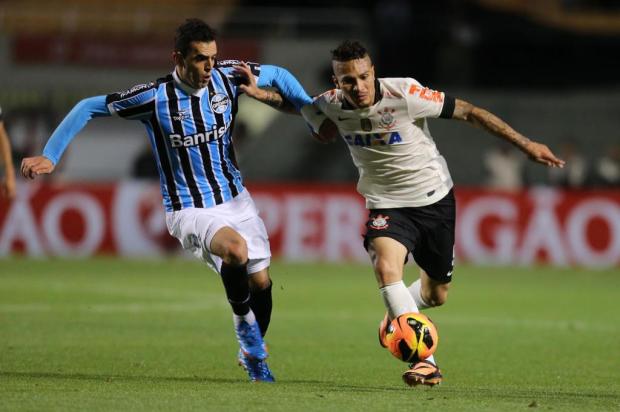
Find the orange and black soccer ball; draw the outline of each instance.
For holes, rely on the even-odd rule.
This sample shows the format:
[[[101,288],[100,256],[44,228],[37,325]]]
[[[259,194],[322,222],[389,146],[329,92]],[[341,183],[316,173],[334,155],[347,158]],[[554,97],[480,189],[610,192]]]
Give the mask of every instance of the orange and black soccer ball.
[[[439,340],[437,330],[432,321],[426,316],[420,313],[406,313],[392,320],[387,329],[386,337],[386,341],[389,351],[397,358],[405,362],[417,362],[425,359],[432,355],[435,351]]]

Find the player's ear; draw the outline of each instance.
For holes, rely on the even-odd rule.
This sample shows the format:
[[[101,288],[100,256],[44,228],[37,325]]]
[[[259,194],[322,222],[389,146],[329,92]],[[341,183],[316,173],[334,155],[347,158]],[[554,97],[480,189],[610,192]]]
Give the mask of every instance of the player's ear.
[[[339,85],[338,81],[335,75],[332,75],[332,81],[334,84],[336,88],[340,88]]]
[[[181,52],[177,51],[175,51],[172,53],[172,57],[174,62],[176,66],[180,66],[183,67],[184,65],[184,60],[182,55]]]

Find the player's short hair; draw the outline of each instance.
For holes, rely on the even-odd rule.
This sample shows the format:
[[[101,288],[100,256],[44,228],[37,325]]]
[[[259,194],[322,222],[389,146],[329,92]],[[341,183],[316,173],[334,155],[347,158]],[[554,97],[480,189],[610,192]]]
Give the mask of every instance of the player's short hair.
[[[175,50],[179,52],[185,57],[189,50],[191,41],[208,42],[216,41],[217,32],[202,20],[197,18],[189,18],[176,29],[175,42]]]
[[[331,51],[332,55],[332,60],[344,62],[357,59],[361,59],[368,56],[368,51],[360,42],[356,41],[346,40],[340,44],[337,48]]]

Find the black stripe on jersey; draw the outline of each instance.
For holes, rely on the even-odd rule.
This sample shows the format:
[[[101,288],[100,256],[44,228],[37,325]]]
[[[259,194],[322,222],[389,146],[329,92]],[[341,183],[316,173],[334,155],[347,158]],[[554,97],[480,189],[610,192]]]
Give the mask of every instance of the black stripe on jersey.
[[[442,110],[439,116],[440,118],[444,118],[451,119],[453,116],[455,109],[455,100],[452,96],[444,95],[444,103],[442,109]]]
[[[224,144],[225,136],[221,136],[220,139],[221,142],[218,145],[223,173],[227,180],[229,188],[233,197],[236,197],[239,193],[234,182],[234,178],[229,169],[227,162],[225,161]],[[225,127],[225,120],[223,114],[220,114],[213,111],[215,117],[218,130],[221,128]],[[213,81],[208,83],[209,99],[216,94],[215,89],[213,85]],[[221,78],[224,85],[227,85],[226,81],[225,76],[222,75],[221,71],[217,71]],[[228,87],[226,89],[229,99],[232,99],[231,102],[234,100],[234,96],[230,95],[228,92]],[[232,141],[230,143],[232,146]],[[230,136],[230,130],[229,133]]]
[[[149,122],[154,134],[154,138],[160,163],[162,172],[165,176],[167,191],[171,201],[173,210],[177,211],[182,209],[182,205],[178,196],[171,165],[167,153],[165,139],[156,116],[155,111],[149,120]]]
[[[234,147],[232,143],[235,121],[236,116],[238,109],[238,99],[234,95],[230,83],[230,79],[226,76],[218,69],[216,68],[218,72],[224,80],[224,85],[226,89],[227,93],[231,99],[232,103],[232,118],[230,126],[230,130],[229,134],[231,137],[231,143],[228,148],[228,154],[234,166],[239,169],[238,163],[236,157],[236,153]]]
[[[189,156],[188,149],[184,147],[179,147],[178,150],[181,166],[195,207],[200,208],[204,207],[201,194],[196,183],[191,166],[191,160]],[[178,102],[177,104],[178,99],[175,92],[174,83],[169,81],[166,85],[166,94],[168,98],[168,107],[174,133],[184,137],[184,134],[182,124],[177,115],[179,111]]]
[[[154,99],[150,101],[141,105],[132,107],[127,109],[117,110],[118,115],[124,118],[129,118],[143,116],[148,114],[152,112],[155,108],[155,101]]]
[[[198,147],[200,151],[203,163],[203,168],[209,184],[211,186],[215,202],[217,204],[223,203],[223,197],[222,199],[221,189],[213,172],[209,148],[209,144],[199,144]],[[192,113],[196,129],[196,133],[207,133],[204,120],[202,114],[200,97],[192,95],[191,98],[191,103]]]

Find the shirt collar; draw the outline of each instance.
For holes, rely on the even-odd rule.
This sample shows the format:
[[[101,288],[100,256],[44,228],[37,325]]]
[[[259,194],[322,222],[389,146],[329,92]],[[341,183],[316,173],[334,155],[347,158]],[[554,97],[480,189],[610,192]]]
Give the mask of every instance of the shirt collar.
[[[208,87],[205,87],[200,89],[196,89],[190,86],[186,83],[181,80],[175,68],[172,73],[173,78],[176,86],[188,94],[200,97],[204,94]],[[212,77],[210,81],[214,81]]]

